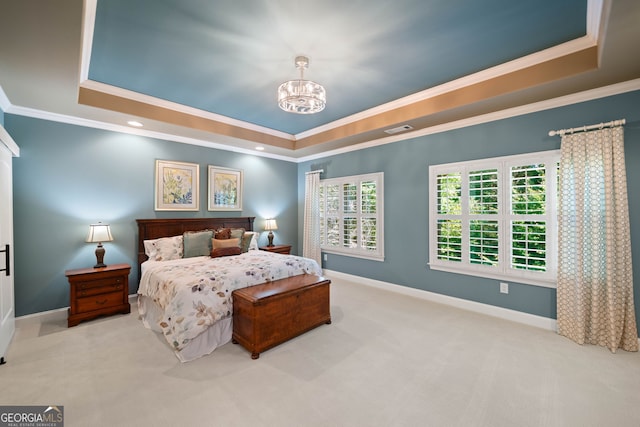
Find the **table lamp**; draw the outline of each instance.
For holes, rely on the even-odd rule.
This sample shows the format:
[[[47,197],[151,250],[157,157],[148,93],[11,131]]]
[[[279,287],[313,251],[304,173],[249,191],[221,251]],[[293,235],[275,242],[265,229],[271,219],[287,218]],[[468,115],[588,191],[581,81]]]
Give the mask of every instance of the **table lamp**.
[[[273,240],[274,236],[272,232],[272,230],[276,230],[278,229],[277,224],[275,219],[267,219],[265,223],[265,227],[264,229],[269,231],[268,236],[268,245],[266,245],[270,247],[274,246],[273,244]]]
[[[102,242],[112,241],[114,240],[110,230],[109,224],[105,224],[98,222],[100,223],[92,224],[90,225],[90,229],[85,242],[94,243],[99,243],[95,252],[97,262],[94,268],[106,267],[103,261],[105,252]]]

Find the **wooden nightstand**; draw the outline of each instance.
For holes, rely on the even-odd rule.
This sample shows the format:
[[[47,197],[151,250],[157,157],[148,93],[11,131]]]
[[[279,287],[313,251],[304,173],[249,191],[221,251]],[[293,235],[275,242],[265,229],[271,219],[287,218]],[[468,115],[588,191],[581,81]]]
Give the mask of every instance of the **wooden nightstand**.
[[[75,326],[82,321],[92,319],[103,315],[122,314],[130,313],[130,305],[128,301],[128,278],[131,267],[127,264],[114,264],[106,267],[69,270],[65,272],[70,285],[70,305],[68,319],[68,327]]]
[[[258,248],[261,250],[282,254],[290,254],[291,246],[292,245],[275,245],[271,246],[262,246]]]

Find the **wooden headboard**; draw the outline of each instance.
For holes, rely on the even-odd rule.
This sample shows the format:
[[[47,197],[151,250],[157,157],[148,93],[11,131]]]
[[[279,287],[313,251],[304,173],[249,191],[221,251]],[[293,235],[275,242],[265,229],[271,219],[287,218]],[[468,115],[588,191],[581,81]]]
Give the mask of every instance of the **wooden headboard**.
[[[155,219],[137,219],[138,229],[138,268],[139,276],[141,270],[140,266],[147,258],[144,249],[144,240],[181,235],[186,231],[196,231],[209,229],[214,230],[221,228],[243,228],[247,231],[253,231],[253,224],[255,217],[233,217],[231,218],[177,218]]]

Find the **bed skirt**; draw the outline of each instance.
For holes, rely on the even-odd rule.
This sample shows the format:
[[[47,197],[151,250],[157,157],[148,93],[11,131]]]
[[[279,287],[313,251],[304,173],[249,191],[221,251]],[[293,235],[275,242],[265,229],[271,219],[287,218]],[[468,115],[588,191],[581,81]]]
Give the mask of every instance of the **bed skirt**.
[[[181,350],[174,350],[174,353],[181,362],[188,362],[209,354],[219,347],[231,341],[233,329],[232,326],[232,317],[223,318],[192,340]],[[142,295],[138,295],[138,311],[143,324],[146,328],[150,329],[162,335],[162,330],[158,323],[164,311],[149,298]]]

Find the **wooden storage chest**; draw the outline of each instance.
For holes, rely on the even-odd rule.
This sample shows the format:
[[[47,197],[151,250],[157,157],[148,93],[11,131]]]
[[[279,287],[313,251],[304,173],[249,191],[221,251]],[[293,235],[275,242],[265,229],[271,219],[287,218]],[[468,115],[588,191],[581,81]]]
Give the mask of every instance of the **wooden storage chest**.
[[[232,341],[240,344],[251,352],[252,359],[257,359],[260,353],[318,326],[331,323],[330,308],[330,280],[316,275],[300,275],[233,291],[233,330]]]

